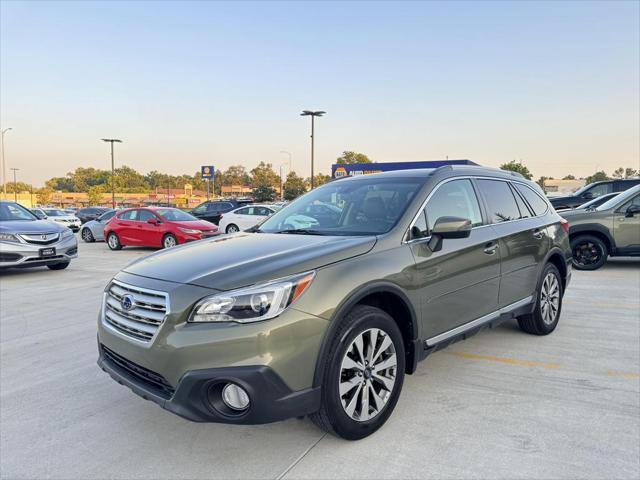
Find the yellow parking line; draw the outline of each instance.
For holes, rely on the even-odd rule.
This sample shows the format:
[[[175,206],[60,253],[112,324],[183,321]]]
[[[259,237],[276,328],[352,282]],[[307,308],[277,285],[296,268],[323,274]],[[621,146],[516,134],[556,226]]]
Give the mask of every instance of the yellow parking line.
[[[524,360],[481,355],[459,352],[446,352],[466,359],[475,360],[482,360],[507,364],[513,365],[533,367],[540,367],[550,369],[555,369],[560,368],[559,364],[546,363],[542,362]]]
[[[609,376],[618,376],[629,379],[635,379],[640,378],[640,374],[636,373],[630,373],[618,372],[611,370],[607,372]]]

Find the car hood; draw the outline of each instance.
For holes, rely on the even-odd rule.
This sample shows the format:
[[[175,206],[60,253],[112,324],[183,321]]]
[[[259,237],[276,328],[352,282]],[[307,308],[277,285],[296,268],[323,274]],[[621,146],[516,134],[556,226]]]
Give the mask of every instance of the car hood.
[[[63,232],[66,227],[62,227],[48,220],[24,221],[17,220],[15,221],[0,221],[0,232],[34,234],[42,233]]]
[[[228,290],[309,270],[367,253],[376,243],[376,236],[358,237],[318,236],[306,235],[255,233],[238,233],[195,242],[165,250],[139,260],[125,267],[124,272],[145,277],[180,283],[190,284],[220,290]]]

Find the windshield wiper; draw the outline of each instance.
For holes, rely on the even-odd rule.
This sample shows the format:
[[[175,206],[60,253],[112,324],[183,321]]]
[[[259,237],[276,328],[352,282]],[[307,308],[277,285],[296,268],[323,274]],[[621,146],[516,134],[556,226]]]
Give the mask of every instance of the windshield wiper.
[[[272,233],[281,234],[301,234],[306,235],[304,234],[313,235],[324,235],[324,233],[320,232],[321,231],[306,229],[299,228],[297,229],[290,229],[272,232]]]

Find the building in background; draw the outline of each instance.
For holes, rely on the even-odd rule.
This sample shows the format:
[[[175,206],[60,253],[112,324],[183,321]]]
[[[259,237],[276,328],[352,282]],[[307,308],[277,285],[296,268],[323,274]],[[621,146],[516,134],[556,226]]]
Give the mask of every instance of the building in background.
[[[567,195],[572,193],[576,191],[585,185],[586,181],[583,179],[566,180],[552,179],[545,179],[543,189],[546,194],[551,197],[554,196]]]

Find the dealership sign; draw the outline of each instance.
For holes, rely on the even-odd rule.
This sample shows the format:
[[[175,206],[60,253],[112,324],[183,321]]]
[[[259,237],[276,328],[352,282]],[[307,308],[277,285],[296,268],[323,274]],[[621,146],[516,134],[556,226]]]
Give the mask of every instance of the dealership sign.
[[[214,166],[201,166],[201,178],[206,179],[211,179],[214,177],[215,173]]]

